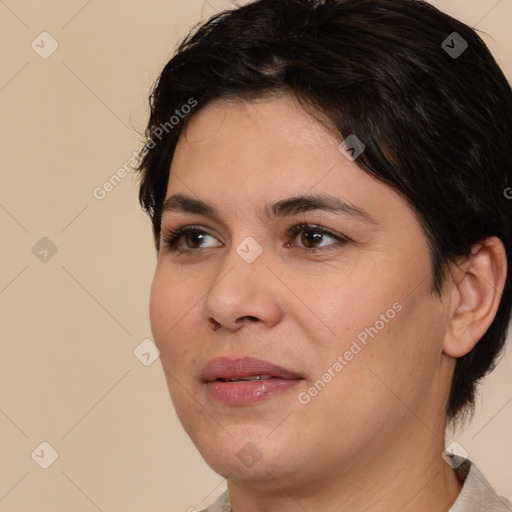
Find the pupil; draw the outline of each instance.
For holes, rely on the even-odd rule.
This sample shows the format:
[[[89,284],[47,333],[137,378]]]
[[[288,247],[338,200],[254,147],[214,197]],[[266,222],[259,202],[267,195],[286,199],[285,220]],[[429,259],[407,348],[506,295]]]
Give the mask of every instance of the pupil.
[[[313,231],[305,231],[303,235],[303,243],[305,239],[306,241],[307,242],[303,244],[307,246],[309,245],[307,244],[314,244],[320,242],[323,235],[320,233]]]
[[[189,241],[192,239],[191,243],[189,245],[195,246],[196,245],[200,245],[202,240],[202,238],[204,235],[200,233],[188,233]],[[199,237],[199,240],[196,239],[196,241],[193,240],[194,237]]]

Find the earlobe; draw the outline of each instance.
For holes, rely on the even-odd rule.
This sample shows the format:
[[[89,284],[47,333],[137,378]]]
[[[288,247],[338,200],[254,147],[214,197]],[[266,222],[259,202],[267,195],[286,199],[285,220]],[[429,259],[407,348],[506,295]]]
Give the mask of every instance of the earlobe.
[[[457,266],[454,272],[451,287],[450,317],[447,331],[443,345],[443,351],[446,355],[457,358],[461,357],[471,351],[488,329],[496,315],[505,284],[507,272],[507,265],[506,254],[503,244],[499,238],[493,236],[486,239],[474,247],[471,256]]]

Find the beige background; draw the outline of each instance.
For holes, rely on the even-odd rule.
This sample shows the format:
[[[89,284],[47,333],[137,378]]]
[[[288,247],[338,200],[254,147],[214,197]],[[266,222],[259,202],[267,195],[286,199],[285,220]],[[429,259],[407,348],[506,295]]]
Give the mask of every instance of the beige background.
[[[178,41],[193,24],[229,2],[215,2],[205,7],[202,0],[115,1],[111,0],[0,0],[0,50],[3,63],[0,72],[1,159],[0,218],[2,232],[0,295],[2,333],[0,379],[0,511],[185,511],[203,507],[225,488],[225,481],[207,467],[182,429],[173,411],[159,360],[146,367],[134,354],[134,348],[151,335],[148,317],[148,294],[155,263],[149,220],[138,207],[135,176],[128,175],[100,201],[92,195],[139,149],[148,113],[147,98],[150,87]],[[475,419],[465,432],[454,436],[500,492],[512,498],[512,437],[512,357],[510,351],[485,383]],[[436,0],[434,5],[493,36],[485,39],[509,78],[512,74],[512,0]],[[50,33],[60,46],[45,60],[30,46],[34,40],[39,53],[52,48],[43,31]],[[59,456],[46,470],[38,465],[50,461],[51,450],[41,442],[48,442]],[[45,236],[58,248],[53,256],[43,240],[33,254],[33,247]]]

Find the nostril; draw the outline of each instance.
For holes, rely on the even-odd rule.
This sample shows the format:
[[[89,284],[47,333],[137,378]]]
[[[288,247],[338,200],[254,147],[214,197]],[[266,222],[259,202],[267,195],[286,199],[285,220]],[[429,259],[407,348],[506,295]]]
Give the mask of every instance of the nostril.
[[[246,323],[252,323],[257,322],[260,320],[256,317],[247,315],[239,318],[235,321],[236,325],[241,326]]]
[[[220,326],[220,323],[218,322],[214,319],[213,318],[209,318],[209,323],[213,330],[217,330]]]

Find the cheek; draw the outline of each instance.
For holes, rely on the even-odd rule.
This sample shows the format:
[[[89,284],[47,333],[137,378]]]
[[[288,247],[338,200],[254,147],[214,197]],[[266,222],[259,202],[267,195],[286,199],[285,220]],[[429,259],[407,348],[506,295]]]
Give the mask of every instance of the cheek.
[[[348,327],[340,320],[336,332],[342,334],[330,338],[330,347],[325,340],[320,364],[308,385],[307,396],[301,395],[303,400],[308,399],[309,403],[303,406],[304,422],[312,432],[320,431],[323,438],[344,436],[352,441],[354,447],[371,442],[376,432],[391,432],[399,427],[401,422],[408,418],[409,410],[419,410],[429,389],[436,366],[436,349],[426,326],[431,320],[424,317],[425,308],[411,302],[399,301],[403,309],[387,314],[388,323],[378,317],[381,313],[385,315],[391,305],[386,298],[380,304],[371,303],[359,306],[344,301],[345,313],[353,319]],[[328,375],[329,368],[335,376]]]
[[[191,417],[199,417],[201,409],[188,393],[184,392],[184,386],[190,377],[188,373],[198,352],[198,343],[197,336],[189,324],[197,312],[194,308],[198,303],[200,296],[197,292],[193,292],[194,287],[185,285],[179,278],[179,273],[165,271],[161,268],[157,267],[150,291],[150,322],[154,340],[160,351],[160,360],[164,373],[171,399],[177,414],[186,429]]]
[[[193,342],[194,338],[191,334],[192,330],[186,327],[193,316],[198,314],[195,308],[199,307],[200,294],[195,286],[182,282],[178,273],[169,272],[164,269],[157,267],[150,290],[150,322],[154,340],[161,352],[161,358],[166,367],[175,370],[177,366],[172,362],[185,360],[193,355]]]
[[[329,386],[331,393],[343,401],[355,399],[354,407],[363,402],[369,404],[385,403],[390,396],[390,392],[378,377],[394,389],[417,388],[427,384],[432,375],[438,361],[444,325],[442,308],[429,291],[429,280],[425,279],[417,288],[412,287],[414,269],[408,272],[394,270],[391,265],[382,267],[380,272],[373,268],[371,272],[347,275],[335,282],[330,282],[328,286],[310,288],[310,297],[319,315],[332,332],[328,337],[318,336],[315,341],[315,350],[322,360],[316,369],[325,372],[341,359],[342,370],[336,372],[335,384]],[[311,333],[311,329],[304,325],[305,332]]]
[[[387,286],[382,276],[378,279],[375,278],[376,272],[367,272],[368,277],[362,272],[351,272],[345,271],[336,279],[323,283],[308,283],[309,299],[318,315],[329,328],[330,334],[325,341],[320,341],[324,349],[330,348],[337,352],[349,350],[352,340],[359,336],[364,343],[365,338],[371,339],[367,329],[374,331],[374,326],[376,322],[379,333],[387,330],[399,314],[393,309],[393,305],[401,295],[394,284],[394,288]],[[385,315],[385,324],[381,319],[381,315]]]
[[[174,287],[173,283],[165,279],[158,266],[153,279],[150,292],[150,319],[151,329],[156,343],[160,348],[166,333],[171,327],[173,323],[174,311],[173,307],[174,303],[172,291]]]

